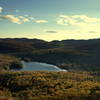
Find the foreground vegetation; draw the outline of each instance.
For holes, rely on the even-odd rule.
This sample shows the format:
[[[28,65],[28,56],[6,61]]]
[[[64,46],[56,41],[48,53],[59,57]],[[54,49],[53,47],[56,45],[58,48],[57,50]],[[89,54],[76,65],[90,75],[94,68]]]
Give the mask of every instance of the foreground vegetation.
[[[15,98],[17,99],[15,100],[100,100],[100,72],[0,72],[0,97]]]

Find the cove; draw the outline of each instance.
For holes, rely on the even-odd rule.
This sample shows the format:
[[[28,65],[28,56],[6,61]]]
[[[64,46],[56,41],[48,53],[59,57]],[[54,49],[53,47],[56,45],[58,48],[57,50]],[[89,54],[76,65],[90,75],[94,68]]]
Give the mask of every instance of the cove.
[[[63,69],[62,69],[54,65],[50,64],[43,63],[37,62],[28,62],[22,61],[23,67],[23,68],[19,70],[21,71],[68,71]]]

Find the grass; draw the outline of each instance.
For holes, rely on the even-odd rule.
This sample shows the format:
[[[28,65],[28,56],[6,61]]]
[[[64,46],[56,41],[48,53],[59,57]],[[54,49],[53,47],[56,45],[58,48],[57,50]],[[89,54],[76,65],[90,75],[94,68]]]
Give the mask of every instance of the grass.
[[[100,98],[100,72],[84,72],[79,71],[75,72],[1,72],[0,75],[0,96],[11,97],[16,97],[17,99],[18,100],[99,100]]]

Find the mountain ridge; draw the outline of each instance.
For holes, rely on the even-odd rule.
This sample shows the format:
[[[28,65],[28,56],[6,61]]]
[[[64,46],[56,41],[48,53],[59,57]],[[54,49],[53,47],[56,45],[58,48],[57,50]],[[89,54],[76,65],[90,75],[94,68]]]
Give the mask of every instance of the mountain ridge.
[[[3,54],[8,54],[25,60],[29,59],[33,61],[41,62],[45,62],[47,63],[56,65],[62,68],[68,69],[91,70],[100,70],[100,64],[99,60],[100,56],[99,50],[100,52],[100,39],[81,40],[67,40],[57,41],[57,40],[49,42],[42,40],[36,39],[18,38],[11,39],[6,38],[8,39],[0,39],[0,53]]]

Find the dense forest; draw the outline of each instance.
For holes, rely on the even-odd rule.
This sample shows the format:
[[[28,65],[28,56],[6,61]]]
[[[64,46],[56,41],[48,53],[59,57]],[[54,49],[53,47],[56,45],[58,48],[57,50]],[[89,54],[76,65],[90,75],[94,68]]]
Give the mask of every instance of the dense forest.
[[[31,60],[32,61],[43,62],[56,65],[62,68],[69,70],[81,70],[92,71],[96,71],[100,70],[100,60],[99,62],[100,54],[100,39],[82,40],[71,40],[53,41],[49,42],[42,40],[36,39],[16,38],[12,39],[8,38],[4,39],[0,39],[0,53],[8,56],[12,56],[18,59],[29,61]]]

